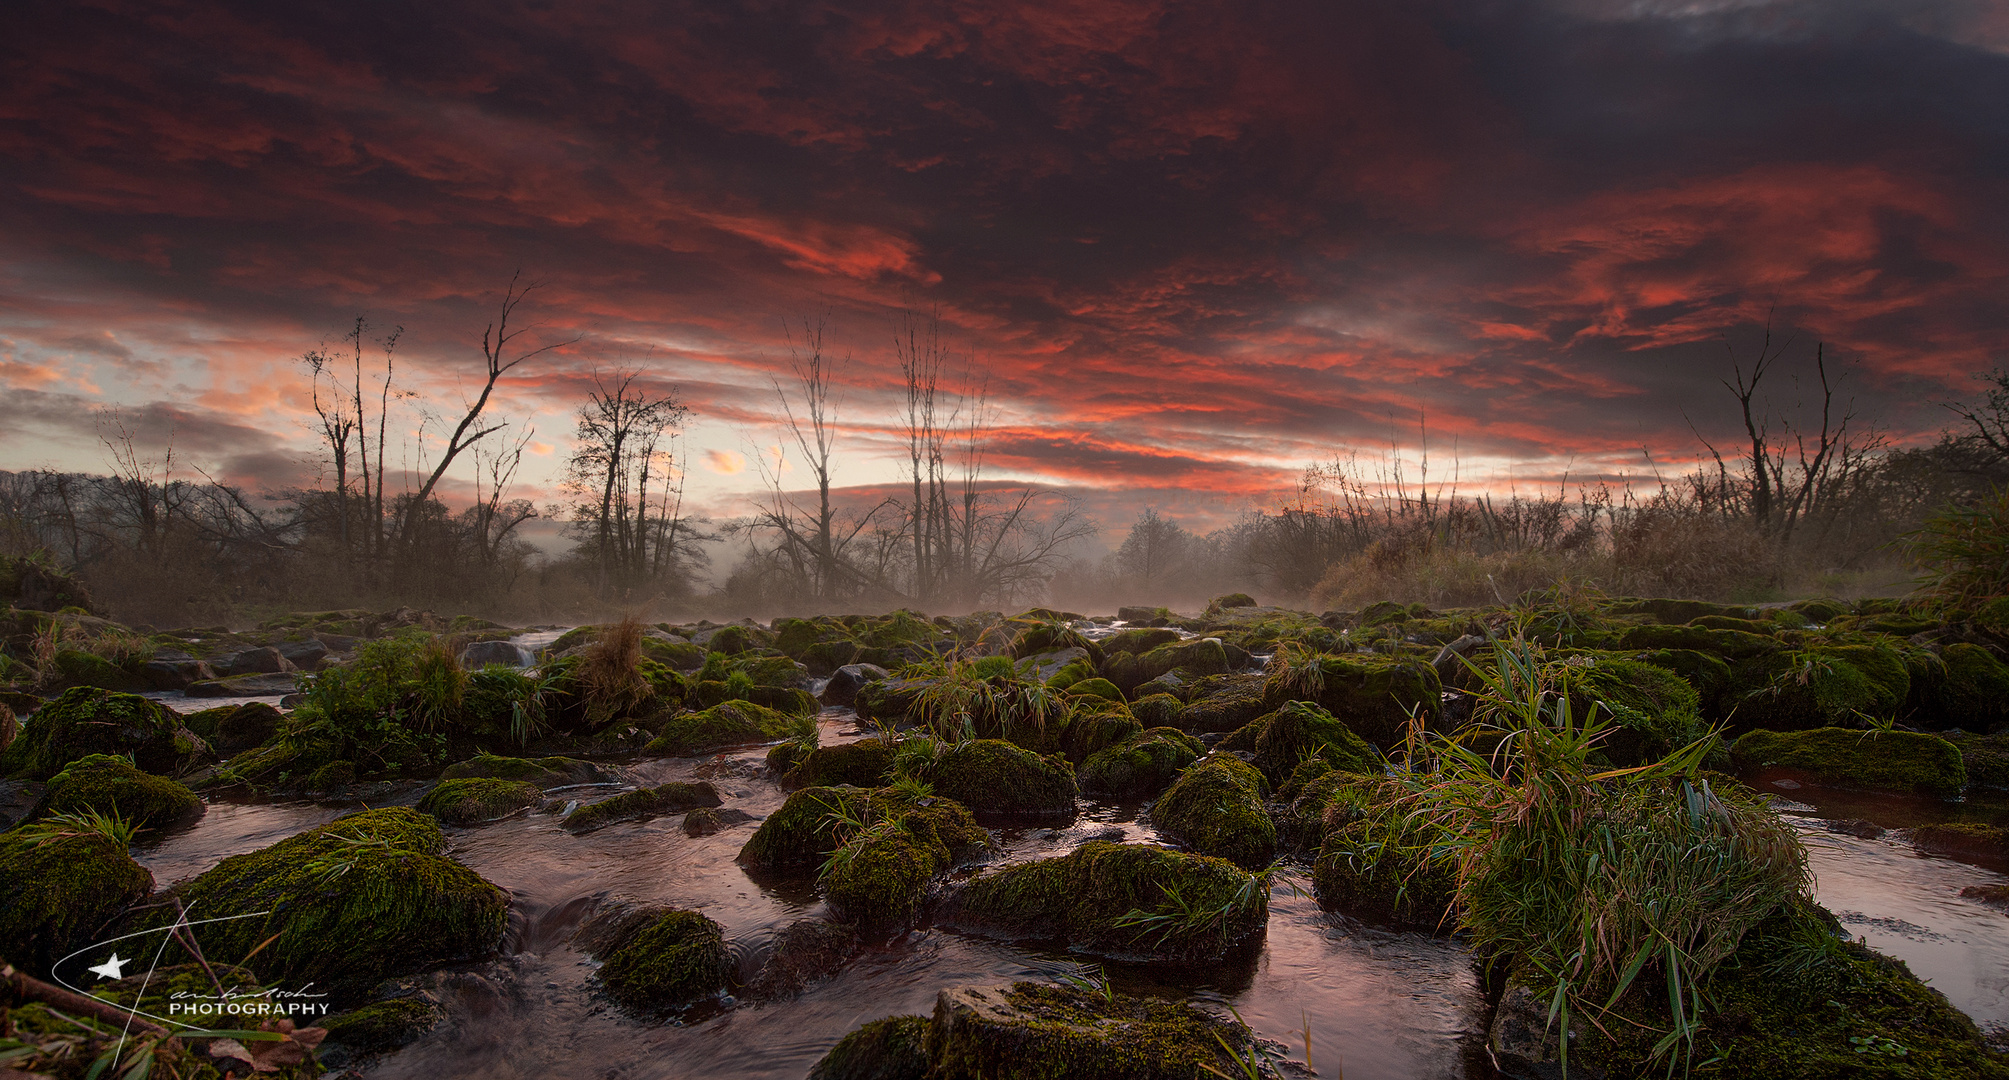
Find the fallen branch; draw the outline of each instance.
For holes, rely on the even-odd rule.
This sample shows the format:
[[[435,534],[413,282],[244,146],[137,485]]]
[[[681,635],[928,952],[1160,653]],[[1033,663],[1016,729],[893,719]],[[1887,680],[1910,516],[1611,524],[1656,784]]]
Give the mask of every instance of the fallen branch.
[[[98,998],[78,994],[34,978],[0,960],[0,984],[15,996],[115,1024],[128,1025],[133,1031],[158,1036],[169,1035],[166,1028],[142,1019],[128,1010]]]

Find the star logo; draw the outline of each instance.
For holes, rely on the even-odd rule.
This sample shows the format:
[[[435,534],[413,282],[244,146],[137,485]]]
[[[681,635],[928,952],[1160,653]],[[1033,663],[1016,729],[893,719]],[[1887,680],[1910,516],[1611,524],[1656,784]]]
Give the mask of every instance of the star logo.
[[[132,961],[128,959],[121,959],[115,951],[110,960],[103,964],[87,968],[90,972],[98,974],[101,978],[114,980],[122,978],[122,967]]]

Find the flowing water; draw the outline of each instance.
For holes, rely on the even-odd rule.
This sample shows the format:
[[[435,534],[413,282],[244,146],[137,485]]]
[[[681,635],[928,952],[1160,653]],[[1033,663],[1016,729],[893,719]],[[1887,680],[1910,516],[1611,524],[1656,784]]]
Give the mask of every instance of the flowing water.
[[[693,839],[673,815],[575,836],[559,828],[556,813],[529,813],[450,833],[453,855],[511,893],[511,918],[500,961],[471,967],[441,983],[449,1019],[415,1044],[364,1066],[364,1076],[429,1080],[442,1076],[625,1078],[737,1077],[798,1079],[839,1037],[868,1020],[899,1013],[928,1013],[941,987],[1083,973],[1097,962],[1055,946],[1004,941],[926,927],[869,948],[832,978],[785,1002],[733,1003],[680,1023],[639,1022],[603,1001],[588,981],[595,963],[570,944],[571,931],[603,900],[618,897],[699,909],[724,926],[743,975],[758,970],[779,930],[823,911],[810,879],[754,881],[734,861],[753,823]],[[1202,965],[1108,964],[1106,973],[1119,990],[1186,997],[1234,1010],[1259,1033],[1327,1075],[1366,1080],[1494,1076],[1484,1057],[1485,989],[1477,967],[1456,941],[1369,927],[1321,910],[1312,899],[1280,881],[1265,935],[1222,960]],[[1984,1025],[2009,1025],[2009,915],[1958,895],[1963,886],[2009,881],[2000,870],[1916,855],[1896,838],[1868,840],[1829,831],[1828,821],[1865,818],[1900,827],[1947,816],[1943,803],[1827,795],[1818,801],[1779,803],[1804,832],[1818,879],[1818,898],[1874,947],[1899,957]],[[157,841],[140,856],[163,884],[199,873],[227,855],[256,849],[352,809],[317,803],[218,803],[198,821]],[[708,777],[732,807],[764,818],[784,797],[761,770],[761,750],[712,758],[644,761],[628,768],[637,785]],[[1001,829],[997,862],[1060,854],[1091,838],[1156,839],[1133,805],[1084,803],[1082,816],[1066,829]],[[825,743],[859,737],[850,713],[831,709],[820,720]],[[590,801],[608,788],[565,793]]]

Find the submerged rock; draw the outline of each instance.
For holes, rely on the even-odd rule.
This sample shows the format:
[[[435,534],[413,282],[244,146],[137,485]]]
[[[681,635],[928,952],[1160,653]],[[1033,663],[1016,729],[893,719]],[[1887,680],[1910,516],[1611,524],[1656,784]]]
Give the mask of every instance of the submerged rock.
[[[327,1032],[327,1041],[361,1053],[379,1053],[408,1045],[438,1025],[444,1018],[444,1013],[436,1003],[419,996],[408,996],[372,1003],[319,1023]]]
[[[834,974],[860,950],[859,936],[855,927],[814,919],[805,919],[792,924],[777,935],[768,959],[745,987],[745,996],[756,999],[774,1000],[794,996],[810,985]]]
[[[1912,843],[1919,850],[1930,854],[2001,861],[2009,861],[2009,827],[1973,822],[1954,822],[1922,826],[1912,830]]]
[[[626,914],[621,922],[604,933],[594,950],[604,961],[597,975],[612,998],[637,1011],[657,1013],[685,1007],[725,989],[729,961],[720,925],[696,911],[647,907]]]
[[[664,814],[682,812],[702,807],[715,808],[724,802],[715,787],[707,780],[693,783],[671,782],[653,788],[619,794],[600,802],[578,808],[565,818],[563,826],[572,832],[583,832],[618,822],[644,819]]]

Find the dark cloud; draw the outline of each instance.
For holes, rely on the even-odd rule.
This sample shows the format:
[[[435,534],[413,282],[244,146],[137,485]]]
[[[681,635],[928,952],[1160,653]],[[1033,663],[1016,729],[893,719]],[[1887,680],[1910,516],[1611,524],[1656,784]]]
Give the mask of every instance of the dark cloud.
[[[785,374],[783,318],[826,313],[848,352],[846,435],[866,455],[890,450],[898,395],[891,338],[903,308],[940,309],[952,343],[973,354],[1003,415],[993,466],[1089,489],[1247,497],[1285,486],[1307,460],[1422,437],[1486,465],[1678,459],[1731,424],[1717,377],[1769,320],[1803,366],[1822,341],[1901,437],[1927,435],[1968,374],[1996,362],[2009,318],[2009,19],[1981,3],[1529,2],[1176,4],[1157,0],[923,4],[29,4],[0,45],[12,86],[0,110],[0,378],[23,393],[139,403],[225,431],[199,450],[250,479],[284,476],[304,403],[284,358],[334,335],[360,311],[405,327],[411,378],[448,393],[516,266],[550,282],[534,304],[549,339],[587,335],[509,383],[511,409],[564,414],[600,369],[640,365],[725,428],[772,427],[771,375]],[[32,464],[31,439],[0,439],[0,464]],[[85,438],[45,416],[51,439]]]

